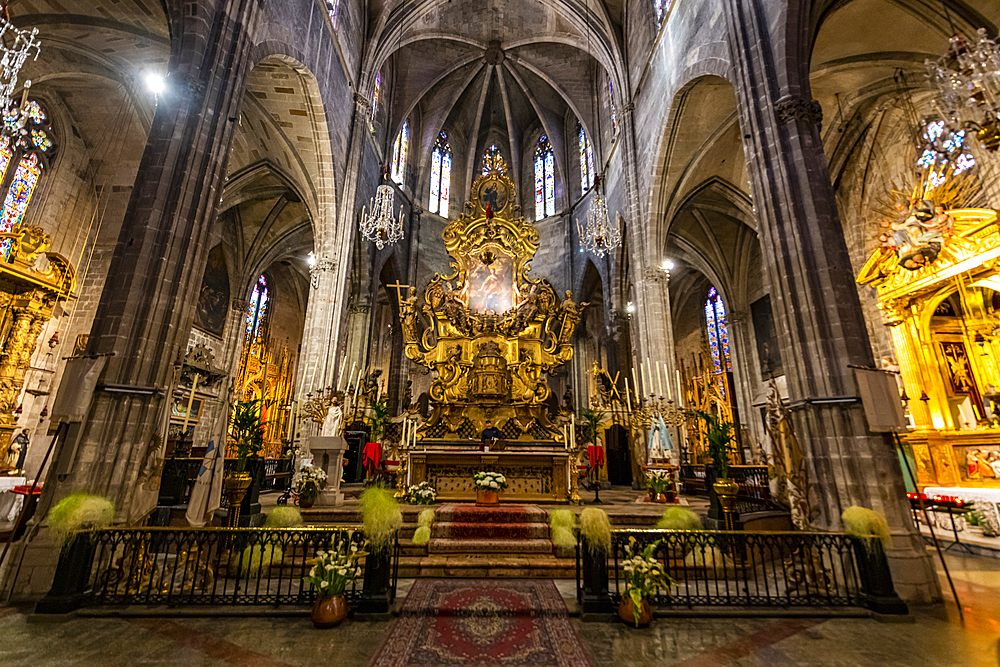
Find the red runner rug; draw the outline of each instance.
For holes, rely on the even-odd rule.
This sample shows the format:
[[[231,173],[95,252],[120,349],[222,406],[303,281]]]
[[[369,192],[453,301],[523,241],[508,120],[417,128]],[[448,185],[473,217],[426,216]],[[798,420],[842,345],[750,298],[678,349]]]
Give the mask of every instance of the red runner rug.
[[[419,667],[461,665],[492,667],[587,667],[592,665],[589,655],[572,625],[564,601],[552,581],[508,580],[437,580],[419,579],[414,584],[404,602],[399,618],[394,621],[385,640],[370,664],[371,667]]]

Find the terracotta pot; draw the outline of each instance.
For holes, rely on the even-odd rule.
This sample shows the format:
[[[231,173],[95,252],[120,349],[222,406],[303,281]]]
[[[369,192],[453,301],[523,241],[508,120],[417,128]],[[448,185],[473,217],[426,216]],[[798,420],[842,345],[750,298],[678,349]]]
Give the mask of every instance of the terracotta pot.
[[[307,509],[313,507],[317,499],[317,496],[311,495],[299,495],[299,504],[300,508]]]
[[[311,612],[311,618],[316,628],[330,628],[338,625],[347,617],[348,611],[347,599],[342,595],[331,597],[318,597]]]
[[[656,503],[660,503],[665,504],[668,502],[667,496],[663,493],[657,493],[654,500]]]
[[[476,505],[497,505],[499,501],[497,491],[477,489],[476,494]]]
[[[646,597],[642,598],[638,623],[636,621],[634,609],[631,598],[627,595],[623,595],[618,610],[618,616],[628,625],[634,627],[648,627],[652,620],[652,613],[651,608]]]

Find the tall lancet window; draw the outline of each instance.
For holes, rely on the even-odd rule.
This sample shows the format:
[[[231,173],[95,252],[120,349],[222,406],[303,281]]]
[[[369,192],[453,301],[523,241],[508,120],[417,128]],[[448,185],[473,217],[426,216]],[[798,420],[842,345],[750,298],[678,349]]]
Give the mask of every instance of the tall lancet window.
[[[27,106],[26,132],[21,133],[13,143],[7,136],[0,137],[0,182],[7,189],[0,215],[0,233],[8,233],[21,223],[43,171],[55,148],[54,140],[46,111],[38,102],[29,99]],[[3,119],[6,126],[16,134],[17,110],[11,110]],[[0,254],[7,258],[11,245],[11,239],[4,239],[0,244]],[[12,176],[8,173],[11,163],[17,164]]]
[[[429,210],[444,217],[448,217],[450,187],[450,179],[452,152],[446,132],[442,131],[433,145],[430,184]]]
[[[673,0],[654,0],[654,4],[656,13],[658,26],[662,25],[663,21],[667,15]]]
[[[373,133],[375,132],[375,121],[380,99],[381,89],[380,91],[381,81],[380,72],[377,72],[375,81],[369,110],[368,123],[369,130]]]
[[[391,177],[394,182],[401,186],[404,184],[405,168],[408,150],[408,122],[404,121],[403,125],[395,141],[393,148],[391,167]]]
[[[705,307],[706,322],[709,346],[713,364],[713,370],[716,375],[721,397],[725,397],[726,389],[725,373],[732,371],[726,313],[722,299],[715,288],[711,287],[708,292]]]
[[[555,214],[554,191],[554,155],[549,140],[544,135],[539,139],[534,156],[535,196],[535,219],[539,220]]]
[[[482,174],[484,175],[491,171],[506,175],[507,171],[505,161],[499,149],[494,143],[484,153],[482,168]]]
[[[337,23],[339,11],[339,0],[326,0],[327,11],[333,26],[335,29],[337,27]]]
[[[609,76],[608,85],[608,91],[610,111],[612,126],[612,137],[616,137],[618,133],[618,121],[617,108],[616,106],[613,82]]]
[[[247,350],[259,340],[266,331],[265,326],[269,312],[270,296],[265,276],[262,274],[258,279],[250,298],[245,324],[245,339],[244,346]]]
[[[593,150],[588,137],[584,129],[578,125],[578,135],[581,176],[581,185],[584,192],[593,186],[595,176]]]

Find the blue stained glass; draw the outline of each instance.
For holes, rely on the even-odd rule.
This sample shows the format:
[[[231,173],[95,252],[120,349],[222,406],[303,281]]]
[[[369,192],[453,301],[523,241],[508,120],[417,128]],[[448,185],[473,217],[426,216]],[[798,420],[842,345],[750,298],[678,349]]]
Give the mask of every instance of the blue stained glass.
[[[543,217],[554,215],[554,155],[549,140],[544,135],[539,139],[535,152],[535,219],[540,221]]]
[[[614,89],[613,82],[609,79],[608,83],[609,89],[609,97],[613,136],[616,136],[618,132],[617,113],[614,96]]]
[[[555,214],[554,195],[554,156],[551,149],[545,157],[545,184],[546,192],[545,209],[547,217]]]
[[[328,14],[333,25],[335,28],[337,25],[337,21],[339,10],[339,0],[327,0],[326,4],[327,6]]]
[[[712,302],[709,300],[706,304],[705,309],[709,346],[715,373],[721,372],[717,332],[715,320],[715,314]]]
[[[723,371],[732,372],[732,367],[725,307],[721,298],[714,287],[710,287],[705,304],[706,326],[710,351],[721,397],[726,397],[726,383]]]
[[[673,0],[654,0],[655,8],[657,16],[657,20],[658,24],[662,24],[662,22],[668,12]]]
[[[405,167],[408,151],[408,122],[404,121],[402,128],[394,143],[391,173],[391,177],[393,181],[402,186],[404,182]]]
[[[377,72],[373,90],[371,103],[369,111],[368,125],[371,132],[374,132],[374,125],[380,98],[380,89],[381,81],[380,72]]]
[[[256,283],[251,296],[245,323],[245,345],[252,345],[257,341],[262,332],[262,325],[266,316],[270,298],[265,276],[261,275]]]
[[[447,217],[448,213],[450,194],[450,175],[452,154],[449,141],[446,133],[442,131],[435,142],[432,151],[432,159],[430,184],[429,211]]]
[[[541,220],[544,216],[543,201],[544,203],[544,187],[543,160],[541,155],[536,154],[534,167],[535,179],[535,216],[536,220]]]
[[[48,151],[52,146],[52,141],[44,131],[36,130],[32,130],[31,134],[34,145],[42,151]]]
[[[581,175],[581,186],[584,191],[593,186],[595,176],[593,159],[593,150],[585,131],[581,126],[578,133]]]
[[[729,346],[728,328],[726,322],[725,309],[721,298],[717,298],[715,303],[716,319],[716,326],[718,327],[719,337],[727,371],[732,371]]]

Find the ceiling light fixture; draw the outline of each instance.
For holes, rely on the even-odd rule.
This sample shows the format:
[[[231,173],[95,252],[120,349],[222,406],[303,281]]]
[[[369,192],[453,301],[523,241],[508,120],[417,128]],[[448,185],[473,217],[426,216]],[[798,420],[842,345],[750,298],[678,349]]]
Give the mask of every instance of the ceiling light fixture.
[[[948,51],[936,61],[927,60],[927,78],[937,92],[939,109],[953,133],[972,129],[976,137],[985,149],[992,151],[1000,150],[1000,46],[997,41],[989,38],[985,29],[980,29],[974,45],[957,32],[950,38]]]

